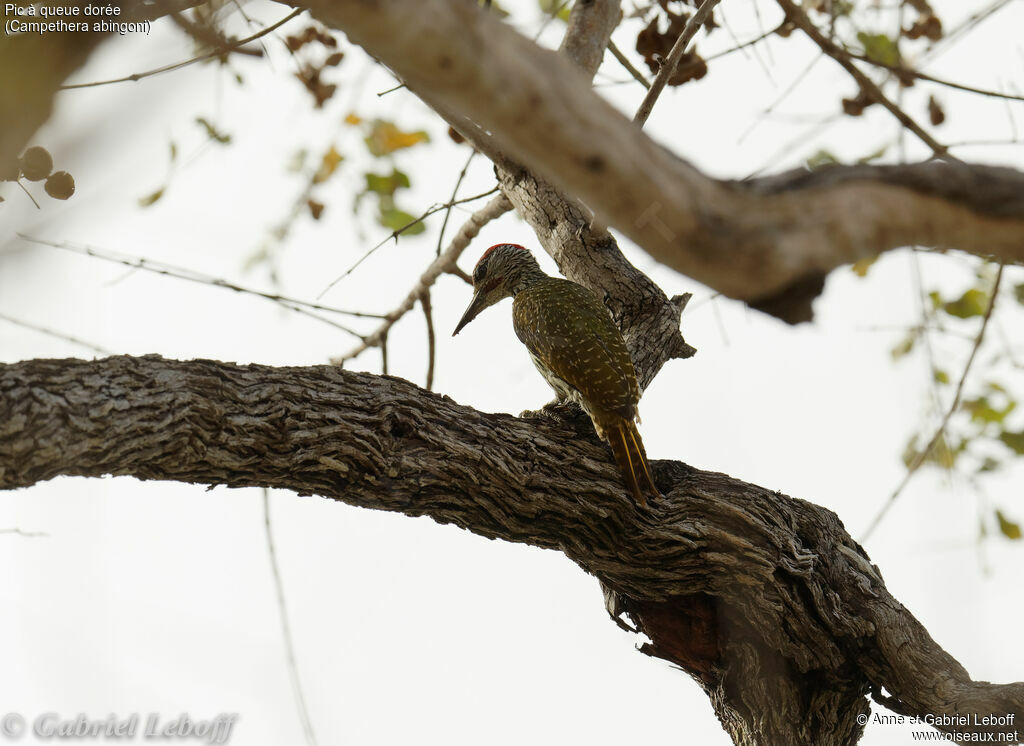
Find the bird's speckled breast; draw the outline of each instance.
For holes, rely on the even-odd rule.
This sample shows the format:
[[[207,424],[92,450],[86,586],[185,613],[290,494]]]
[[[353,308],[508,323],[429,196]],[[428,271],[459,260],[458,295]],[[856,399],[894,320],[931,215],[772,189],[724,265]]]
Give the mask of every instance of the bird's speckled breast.
[[[640,394],[631,359],[621,335],[607,311],[591,291],[573,282],[558,278],[547,278],[519,292],[513,301],[513,325],[518,338],[527,346],[536,364],[560,397],[576,399],[595,419],[603,413],[613,414],[630,420],[634,419]]]

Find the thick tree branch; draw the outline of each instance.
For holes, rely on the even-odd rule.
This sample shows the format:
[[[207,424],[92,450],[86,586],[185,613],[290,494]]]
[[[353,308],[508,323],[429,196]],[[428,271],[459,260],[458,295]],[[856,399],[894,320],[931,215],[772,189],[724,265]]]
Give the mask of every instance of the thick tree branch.
[[[558,550],[619,594],[621,607],[653,639],[646,651],[683,665],[708,692],[717,712],[738,743],[853,744],[861,731],[855,716],[867,712],[866,692],[888,690],[887,706],[910,715],[1024,716],[1024,683],[996,685],[975,681],[887,591],[879,572],[831,511],[715,473],[703,472],[677,462],[654,462],[653,469],[664,499],[642,513],[622,490],[612,459],[586,422],[480,413],[399,379],[345,371],[335,366],[281,368],[202,361],[182,362],[152,357],[115,357],[95,361],[35,360],[0,367],[0,489],[22,488],[59,475],[99,476],[107,474],[197,483],[280,488],[458,525],[481,535]],[[945,726],[947,732],[1006,732],[1008,728],[975,724]]]
[[[416,93],[443,110],[469,119],[489,134],[490,145],[589,206],[602,221],[619,229],[660,261],[729,296],[742,299],[792,321],[810,318],[810,302],[828,272],[840,265],[890,249],[913,244],[993,255],[1007,263],[1024,262],[1024,175],[1014,170],[952,163],[931,163],[897,167],[836,167],[820,174],[797,173],[739,184],[711,179],[652,141],[590,89],[586,77],[555,53],[543,50],[469,3],[451,3],[444,0],[383,0],[373,3],[334,3],[316,0],[307,3],[321,19],[341,30],[398,73]]]

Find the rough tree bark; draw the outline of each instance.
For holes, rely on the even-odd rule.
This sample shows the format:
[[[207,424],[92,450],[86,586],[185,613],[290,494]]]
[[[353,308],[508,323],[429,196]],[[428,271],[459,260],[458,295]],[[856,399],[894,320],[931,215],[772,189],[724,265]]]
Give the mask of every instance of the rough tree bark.
[[[859,738],[870,692],[895,711],[915,715],[1012,715],[1024,720],[1024,683],[997,685],[975,681],[886,590],[880,574],[832,511],[721,475],[667,460],[652,464],[664,499],[642,512],[625,495],[609,454],[586,420],[530,419],[478,412],[396,378],[343,371],[336,367],[276,368],[205,361],[178,362],[150,356],[96,360],[36,360],[0,366],[0,489],[23,488],[58,475],[122,475],[202,484],[282,488],[457,525],[487,537],[559,550],[618,594],[623,609],[652,640],[646,651],[681,665],[708,693],[719,717],[738,744],[853,744]],[[1007,728],[970,725],[947,732],[1005,732]]]

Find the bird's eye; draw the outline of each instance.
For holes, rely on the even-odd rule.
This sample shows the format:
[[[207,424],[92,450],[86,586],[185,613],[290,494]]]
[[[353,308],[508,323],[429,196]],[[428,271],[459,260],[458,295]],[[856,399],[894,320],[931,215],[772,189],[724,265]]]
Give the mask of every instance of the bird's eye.
[[[486,274],[486,265],[482,263],[476,267],[473,277],[474,282],[478,282],[482,280]]]

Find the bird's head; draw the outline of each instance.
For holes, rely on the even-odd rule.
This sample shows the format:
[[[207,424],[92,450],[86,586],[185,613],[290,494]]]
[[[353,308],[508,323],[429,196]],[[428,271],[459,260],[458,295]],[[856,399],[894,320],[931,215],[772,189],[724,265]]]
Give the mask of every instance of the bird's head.
[[[483,310],[503,299],[512,296],[519,290],[524,279],[540,272],[539,266],[531,253],[523,247],[516,244],[505,243],[495,245],[487,249],[476,264],[473,273],[474,292],[472,300],[453,332],[453,337]]]

